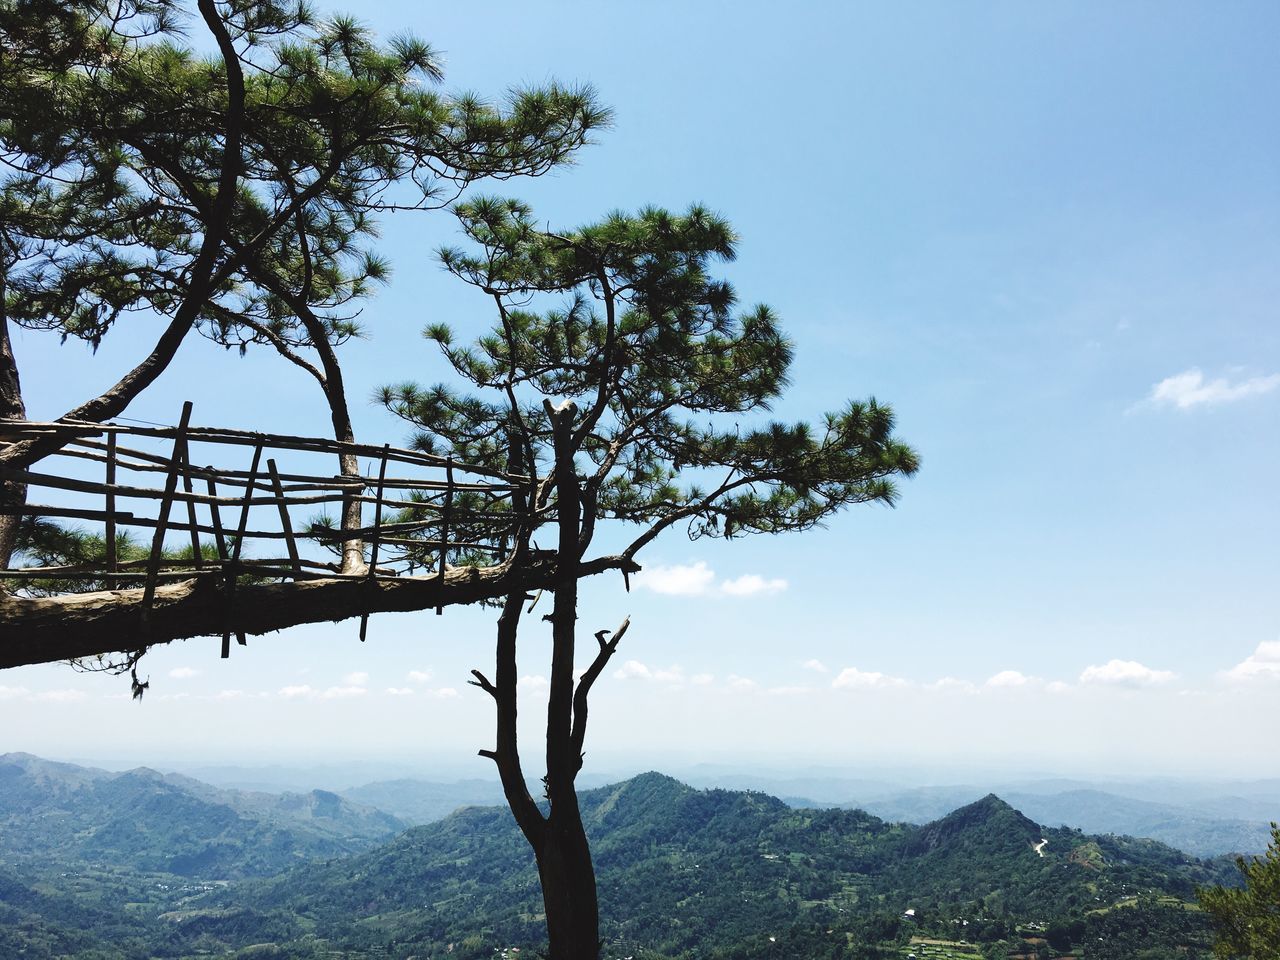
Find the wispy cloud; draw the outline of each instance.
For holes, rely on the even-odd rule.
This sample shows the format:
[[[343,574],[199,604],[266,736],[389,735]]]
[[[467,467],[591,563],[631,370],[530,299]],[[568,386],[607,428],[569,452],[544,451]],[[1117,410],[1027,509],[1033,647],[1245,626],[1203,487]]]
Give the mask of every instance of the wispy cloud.
[[[649,565],[635,575],[634,584],[639,589],[646,589],[659,594],[678,596],[702,596],[710,593],[715,582],[715,574],[703,560],[695,563],[683,565]]]
[[[1280,681],[1280,641],[1261,641],[1252,654],[1225,673],[1227,679],[1238,682],[1263,681]]]
[[[753,680],[749,678],[735,674],[730,674],[727,680],[728,687],[732,690],[742,692],[749,692],[758,688],[758,684]]]
[[[520,678],[517,682],[518,688],[532,692],[540,692],[549,689],[549,682],[546,677],[539,675],[528,675]]]
[[[1176,674],[1167,670],[1152,669],[1137,661],[1113,659],[1103,665],[1092,665],[1085,668],[1080,675],[1079,682],[1085,685],[1100,685],[1134,687],[1146,687],[1164,684],[1174,679]]]
[[[418,684],[424,684],[431,681],[433,674],[429,671],[424,671],[414,670],[407,673],[406,678],[410,682]]]
[[[30,692],[29,688],[21,687],[0,686],[0,700],[7,699],[12,699],[29,696]]]
[[[200,670],[189,667],[180,667],[172,669],[168,673],[169,677],[175,679],[190,679],[200,674]]]
[[[829,672],[829,668],[818,659],[810,659],[803,662],[801,666],[806,670],[824,674]]]
[[[387,695],[399,697],[413,695],[415,691],[411,688],[406,688],[388,687],[385,691]]]
[[[1184,410],[1233,402],[1268,393],[1280,387],[1280,373],[1232,381],[1225,377],[1207,379],[1200,369],[1193,368],[1168,377],[1154,385],[1148,395],[1140,406]]]
[[[831,686],[837,689],[855,689],[900,687],[908,685],[906,680],[874,671],[863,671],[853,667],[845,667],[833,680]]]
[[[294,699],[305,698],[313,695],[314,691],[310,685],[293,685],[281,688],[278,692],[279,696],[286,699]]]
[[[341,682],[345,686],[353,687],[356,686],[362,687],[367,685],[369,681],[369,674],[366,672],[354,672],[345,676]]]
[[[720,583],[720,589],[725,595],[737,597],[750,596],[760,594],[775,594],[786,590],[788,586],[787,580],[780,578],[773,578],[767,579],[755,574],[745,574],[734,579],[725,580]]]
[[[1040,683],[1039,678],[1026,675],[1016,670],[1005,670],[999,672],[987,679],[985,686],[995,689],[1010,689],[1022,688]]]
[[[690,564],[664,565],[658,564],[645,567],[634,579],[636,587],[665,595],[695,597],[719,596],[736,597],[776,594],[788,588],[787,580],[780,578],[767,578],[750,572],[731,579],[717,579],[715,572],[703,560]]]
[[[678,665],[673,665],[667,668],[651,668],[638,660],[627,660],[622,667],[613,672],[614,678],[622,680],[642,680],[675,685],[683,684],[687,680],[683,668]]]

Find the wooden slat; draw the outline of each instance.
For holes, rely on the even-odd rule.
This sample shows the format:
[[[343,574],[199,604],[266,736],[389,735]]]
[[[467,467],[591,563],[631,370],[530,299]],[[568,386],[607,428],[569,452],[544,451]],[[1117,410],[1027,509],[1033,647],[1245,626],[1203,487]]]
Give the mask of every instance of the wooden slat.
[[[268,459],[268,469],[277,498],[278,511],[290,558],[295,571],[301,572],[297,547],[289,515],[287,503],[282,490],[276,462],[274,459]]]
[[[453,477],[453,459],[450,455],[446,469],[447,487],[441,525],[439,570],[438,574],[441,587],[443,589],[447,562],[449,525],[452,511],[453,491],[452,487]],[[443,605],[437,605],[436,610],[437,617],[443,614]]]
[[[185,450],[185,434],[192,410],[192,403],[188,401],[184,403],[178,429],[175,433],[171,467],[166,479],[165,491],[155,529],[140,612],[144,627],[154,598],[156,581],[155,577],[162,554],[166,526],[178,479],[177,472],[180,459]]]
[[[117,553],[115,507],[115,496],[112,489],[115,485],[116,463],[116,435],[112,434],[108,436],[105,477],[107,490],[105,504],[107,517],[106,521],[105,536],[106,557],[108,570],[114,572],[117,566]]]
[[[379,475],[376,491],[375,503],[374,532],[371,549],[369,568],[368,574],[372,578],[376,574],[381,528],[384,485],[387,460],[385,456],[380,460]],[[361,617],[359,632],[359,638],[361,642],[365,642],[367,632],[368,614],[364,613]]]

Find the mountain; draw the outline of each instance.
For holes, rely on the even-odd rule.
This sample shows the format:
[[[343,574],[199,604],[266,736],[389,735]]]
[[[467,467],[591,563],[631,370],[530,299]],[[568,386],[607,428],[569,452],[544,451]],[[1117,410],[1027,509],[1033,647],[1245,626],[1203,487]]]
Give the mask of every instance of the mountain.
[[[1270,836],[1269,821],[1280,818],[1280,802],[1261,797],[1210,796],[1171,803],[1148,800],[1064,781],[1020,784],[1019,788],[999,788],[1002,797],[1039,823],[1076,827],[1090,833],[1104,833],[1151,838],[1200,857],[1228,854],[1259,854],[1266,849]],[[797,807],[829,805],[864,809],[886,819],[924,824],[982,795],[982,789],[973,785],[924,787],[872,796],[861,795],[842,803],[817,803],[808,796],[786,795],[787,803]],[[1068,787],[1051,791],[1050,786]]]
[[[1094,937],[1088,958],[1129,957],[1097,948],[1098,931],[1119,923],[1107,936],[1117,940],[1135,923],[1200,957],[1208,940],[1203,919],[1183,907],[1196,886],[1228,877],[1221,864],[1198,861],[1159,843],[1042,828],[996,796],[985,797],[923,827],[889,823],[862,811],[793,809],[774,797],[752,792],[694,789],[656,773],[581,794],[581,806],[596,857],[603,931],[616,953],[650,957],[877,956],[871,944],[904,942],[916,930],[949,931],[962,922],[970,939],[1015,939],[1019,926],[1045,930],[1055,922],[1078,938]],[[178,930],[233,949],[251,943],[276,943],[287,957],[314,941],[339,952],[375,948],[387,956],[487,957],[504,944],[536,949],[542,938],[540,899],[532,856],[505,808],[467,808],[431,825],[412,828],[376,850],[327,864],[312,864],[213,894],[186,912]]]
[[[0,756],[0,858],[17,861],[33,858],[116,865],[195,878],[223,879],[270,874],[307,859],[341,856],[369,848],[403,829],[406,824],[390,815],[320,790],[302,794],[269,795],[219,789],[189,778],[143,768],[117,773],[42,760],[27,754],[13,753]]]
[[[433,782],[415,779],[396,779],[370,783],[341,791],[342,796],[354,802],[378,808],[414,825],[430,823],[441,819],[463,806],[486,805],[490,806],[502,804],[504,800],[501,784],[496,780],[469,779],[450,783]]]
[[[893,823],[857,809],[796,809],[762,792],[696,788],[650,773],[580,794],[597,868],[606,956],[654,960],[803,957],[902,959],[920,939],[954,944],[955,956],[1009,957],[1039,953],[1082,960],[1207,959],[1208,927],[1192,902],[1196,886],[1234,878],[1230,863],[1195,859],[1156,842],[1043,827],[996,795],[984,796],[924,825]],[[544,941],[537,876],[531,853],[505,807],[465,807],[434,823],[405,830],[375,846],[370,833],[395,821],[324,791],[275,796],[231,791],[143,768],[118,775],[11,754],[0,759],[0,956],[137,960],[229,954],[245,958],[492,958],[506,946],[535,952]]]

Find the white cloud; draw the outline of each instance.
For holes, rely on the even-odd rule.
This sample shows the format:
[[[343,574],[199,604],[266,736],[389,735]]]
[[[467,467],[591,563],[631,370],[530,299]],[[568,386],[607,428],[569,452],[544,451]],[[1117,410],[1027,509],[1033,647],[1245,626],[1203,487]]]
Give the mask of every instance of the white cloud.
[[[728,686],[733,690],[743,692],[751,691],[757,688],[757,683],[752,679],[734,674],[730,674],[727,680]]]
[[[634,679],[642,679],[649,680],[653,679],[653,674],[645,664],[635,660],[626,660],[620,669],[615,670],[613,675],[615,679],[623,680]]]
[[[221,701],[243,699],[246,695],[244,691],[237,689],[227,689],[219,692],[213,699]]]
[[[81,690],[75,689],[61,689],[57,690],[46,691],[32,695],[31,699],[37,701],[63,703],[81,701],[87,699],[87,694]]]
[[[847,667],[841,671],[832,682],[831,686],[838,689],[843,688],[851,689],[855,688],[898,687],[907,685],[905,680],[874,671],[862,671],[853,667]]]
[[[1071,692],[1072,689],[1071,685],[1062,681],[1051,681],[1045,688],[1048,693],[1053,694],[1065,694]]]
[[[530,675],[519,678],[517,684],[518,688],[527,690],[533,692],[537,692],[549,689],[549,682],[546,677],[539,675]]]
[[[811,692],[811,687],[800,685],[787,685],[769,688],[765,691],[770,695],[781,696],[791,696],[807,694]]]
[[[344,686],[357,686],[362,687],[367,685],[369,681],[369,674],[366,672],[354,672],[345,676],[341,681]]]
[[[319,694],[320,698],[325,699],[349,699],[362,696],[368,692],[366,688],[357,685],[349,684],[347,685],[330,687]]]
[[[1081,673],[1079,680],[1081,684],[1138,687],[1143,687],[1164,684],[1174,679],[1176,675],[1172,671],[1152,669],[1136,661],[1113,659],[1104,665],[1090,665]]]
[[[388,687],[385,692],[389,695],[394,696],[409,696],[414,694],[414,690],[411,688],[404,688]]]
[[[700,673],[694,675],[690,678],[690,682],[695,685],[704,686],[712,684],[715,678],[713,674],[709,673]]]
[[[1225,673],[1227,679],[1234,681],[1280,680],[1280,640],[1260,642],[1254,652],[1244,660]]]
[[[415,670],[407,673],[406,678],[410,682],[418,684],[424,684],[429,682],[432,678],[433,674],[429,671],[421,671]]]
[[[730,579],[717,580],[715,572],[703,561],[697,561],[691,564],[659,565],[648,566],[635,576],[634,583],[639,588],[647,589],[656,593],[675,596],[712,596],[743,597],[778,593],[787,589],[789,583],[783,578],[766,578],[758,574],[749,573]]]
[[[436,699],[454,699],[458,697],[459,693],[455,688],[449,687],[444,687],[426,691],[426,696]]]
[[[190,667],[179,667],[169,671],[168,676],[174,679],[189,679],[199,675],[201,671]]]
[[[297,685],[293,686],[287,686],[279,690],[279,696],[288,699],[294,699],[308,697],[314,693],[313,688],[308,685]]]
[[[781,592],[787,589],[788,585],[787,580],[780,578],[766,579],[756,574],[745,574],[734,579],[721,581],[720,590],[726,595],[739,597],[760,594],[772,594]]]
[[[828,667],[820,661],[816,659],[810,659],[801,663],[804,669],[819,673],[829,673]]]
[[[986,686],[992,688],[1021,688],[1039,682],[1038,678],[1032,677],[1015,670],[1004,670],[990,677],[986,682]]]
[[[1254,396],[1268,393],[1280,386],[1280,373],[1233,381],[1223,377],[1206,381],[1203,372],[1196,367],[1166,378],[1153,386],[1150,393],[1144,402],[1149,406],[1160,407],[1173,407],[1180,410],[1187,410],[1196,407],[1232,402]]]
[[[647,589],[660,594],[682,596],[698,596],[710,593],[715,579],[715,574],[703,560],[693,564],[668,566],[660,565],[648,566],[635,575],[634,583],[637,588]]]
[[[0,699],[8,699],[28,696],[30,692],[27,687],[18,687],[0,686]]]
[[[673,685],[683,684],[686,680],[683,668],[678,665],[673,665],[665,669],[652,669],[641,662],[634,660],[627,660],[613,675],[615,679],[625,680],[632,679],[651,681]]]

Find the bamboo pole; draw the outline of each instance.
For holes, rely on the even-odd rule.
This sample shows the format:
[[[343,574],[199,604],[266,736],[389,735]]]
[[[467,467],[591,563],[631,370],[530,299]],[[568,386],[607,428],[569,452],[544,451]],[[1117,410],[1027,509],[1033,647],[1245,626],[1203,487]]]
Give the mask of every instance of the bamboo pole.
[[[116,435],[111,433],[108,437],[106,461],[105,480],[107,489],[105,499],[106,517],[105,540],[107,568],[111,572],[115,572],[118,560],[117,553],[115,510],[115,497],[113,489],[116,475]]]
[[[371,539],[369,574],[370,580],[375,577],[376,573],[381,531],[382,511],[385,475],[387,461],[385,454],[379,465],[379,477],[376,491],[374,525],[374,533]],[[364,612],[361,616],[359,631],[359,639],[362,643],[366,641],[368,618],[368,614]]]
[[[192,410],[192,401],[186,401],[183,406],[179,424],[175,434],[170,473],[167,476],[164,494],[153,538],[140,612],[140,617],[144,630],[154,597],[156,583],[155,579],[163,549],[163,543],[168,516],[177,484],[177,473],[179,458],[185,450],[185,436]]]
[[[449,524],[451,519],[453,495],[453,459],[451,455],[448,459],[446,470],[447,486],[441,526],[439,570],[438,574],[441,587],[443,587],[447,562]],[[437,605],[436,610],[437,617],[443,614],[443,605]]]
[[[268,468],[272,484],[276,494],[276,501],[290,559],[295,571],[300,572],[299,556],[288,510],[288,506],[281,487],[276,461],[268,458]]]

